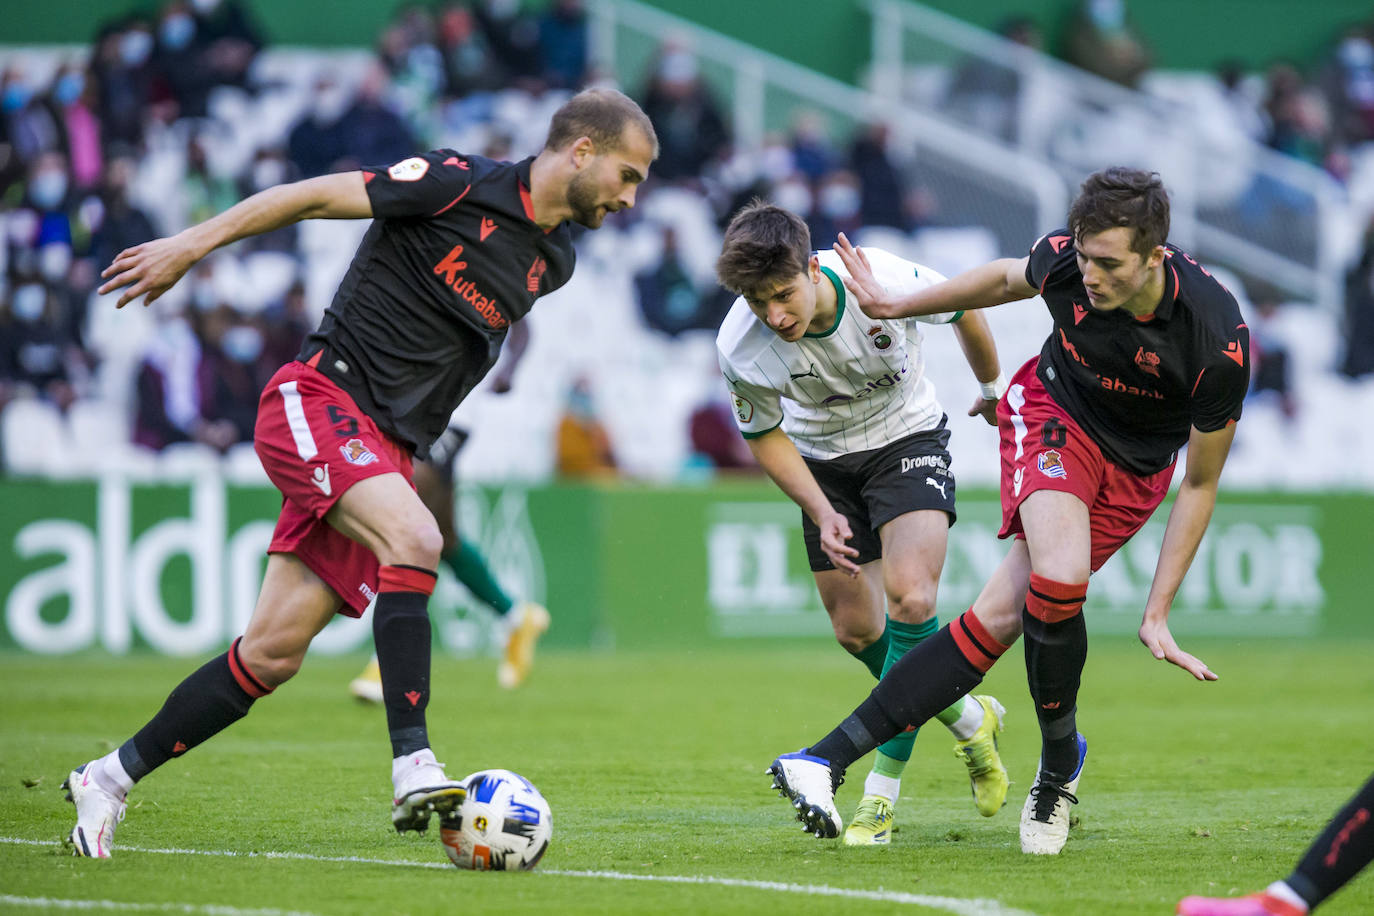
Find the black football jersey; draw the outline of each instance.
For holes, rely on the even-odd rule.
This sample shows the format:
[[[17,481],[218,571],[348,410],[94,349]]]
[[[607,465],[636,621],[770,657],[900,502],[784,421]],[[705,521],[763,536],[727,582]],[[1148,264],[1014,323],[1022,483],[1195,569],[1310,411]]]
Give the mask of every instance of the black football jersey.
[[[529,191],[531,159],[509,164],[445,149],[411,157],[390,166],[362,169],[375,217],[319,327],[305,341],[299,359],[314,363],[388,433],[424,457],[431,443],[445,430],[452,412],[494,364],[510,323],[526,315],[537,298],[566,284],[576,260],[567,223],[547,231],[535,224]]]
[[[1164,267],[1164,292],[1154,314],[1139,318],[1122,309],[1098,311],[1090,305],[1077,264],[1072,234],[1064,228],[1045,235],[1031,247],[1026,273],[1027,282],[1038,289],[1053,318],[1053,329],[1040,354],[1037,374],[1052,398],[1081,426],[1110,460],[1139,475],[1153,474],[1169,466],[1194,427],[1203,432],[1215,431],[1239,419],[1249,380],[1250,360],[1248,330],[1233,296],[1188,254],[1168,244]]]

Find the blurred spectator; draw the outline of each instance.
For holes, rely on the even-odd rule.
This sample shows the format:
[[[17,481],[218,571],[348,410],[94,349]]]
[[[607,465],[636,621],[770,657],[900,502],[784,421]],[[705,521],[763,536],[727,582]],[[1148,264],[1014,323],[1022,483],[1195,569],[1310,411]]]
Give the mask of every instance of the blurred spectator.
[[[827,135],[824,119],[817,111],[804,111],[795,119],[789,138],[793,167],[813,182],[818,182],[836,165],[837,157]]]
[[[859,220],[864,226],[886,226],[904,230],[912,229],[904,204],[907,194],[904,182],[888,153],[889,129],[885,123],[876,121],[866,126],[854,139],[849,156],[850,167],[859,183]]]
[[[1063,56],[1066,61],[1082,69],[1122,85],[1135,88],[1150,65],[1150,54],[1142,40],[1128,22],[1125,0],[1081,0],[1066,30]]]
[[[538,25],[532,17],[522,11],[520,0],[480,0],[474,12],[496,59],[518,87],[528,88],[537,80],[540,72]]]
[[[449,3],[441,9],[438,18],[438,46],[442,59],[447,95],[462,98],[478,92],[491,92],[504,88],[509,78],[504,66],[494,53],[491,42],[471,8],[463,3]]]
[[[946,99],[946,109],[952,112],[961,120],[987,133],[1010,141],[1019,136],[1021,74],[1015,59],[994,65],[982,57],[972,57],[958,69],[950,83]],[[1041,32],[1032,19],[1025,16],[1017,16],[1006,21],[998,30],[1003,37],[1014,44],[1039,51],[1043,44]]]
[[[702,315],[702,298],[679,256],[676,232],[670,225],[663,228],[661,256],[647,269],[635,276],[634,283],[642,316],[649,327],[674,337],[688,329],[703,328],[714,329],[716,323]]]
[[[740,434],[732,409],[718,385],[713,385],[709,396],[694,409],[689,418],[689,437],[694,459],[703,460],[718,471],[757,470],[758,466],[745,440]]]
[[[567,394],[564,410],[557,426],[555,468],[558,476],[572,478],[592,478],[610,476],[616,473],[617,465],[612,449],[609,435],[596,413],[590,380],[584,376],[574,381]]]
[[[1374,373],[1374,221],[1366,230],[1359,260],[1346,276],[1345,317],[1344,339],[1345,351],[1340,367],[1342,373],[1352,378],[1358,378]]]
[[[97,108],[106,144],[117,143],[137,149],[142,144],[147,105],[151,97],[153,71],[150,60],[154,45],[152,29],[145,19],[132,17],[105,31],[98,37],[92,61],[92,69],[97,85]]]
[[[87,78],[86,70],[74,64],[68,63],[60,67],[44,100],[50,110],[58,131],[59,147],[67,156],[74,185],[79,190],[93,189],[99,185],[104,169],[101,125],[94,109],[95,93]]]
[[[699,75],[696,56],[678,44],[669,41],[662,47],[643,100],[643,109],[655,126],[660,145],[660,154],[654,165],[654,176],[665,181],[691,179],[699,176],[707,163],[722,154],[730,140],[724,120]]]
[[[378,55],[388,78],[391,109],[406,120],[416,133],[425,133],[435,104],[446,83],[443,57],[437,45],[438,32],[433,12],[418,4],[412,3],[402,6],[379,40]]]
[[[342,147],[345,157],[334,166],[340,170],[393,163],[412,154],[419,145],[404,120],[388,106],[385,99],[388,82],[385,70],[375,65],[365,74],[354,101],[342,119]]]
[[[129,200],[129,189],[137,166],[132,157],[122,155],[110,161],[101,190],[101,214],[94,230],[91,247],[91,257],[97,268],[103,270],[121,251],[157,237],[157,233],[148,215]]]
[[[11,64],[0,77],[0,116],[3,120],[3,132],[12,146],[20,164],[28,167],[42,154],[59,150],[60,140],[58,125],[52,112],[37,100],[33,85],[20,67]]]
[[[246,87],[249,70],[263,43],[258,30],[241,0],[190,0],[195,14],[198,42],[203,49],[202,58],[214,85]]]
[[[307,305],[305,284],[298,278],[289,288],[283,298],[264,310],[264,348],[268,361],[274,368],[295,359],[305,338],[318,322]]]
[[[177,442],[198,441],[222,450],[237,441],[237,431],[229,421],[208,422],[202,417],[203,351],[200,339],[184,315],[175,313],[159,319],[156,335],[149,340],[136,378],[136,404],[133,439],[135,443],[157,451]]]
[[[273,186],[298,180],[302,177],[297,172],[280,147],[263,147],[256,152],[245,176],[236,189],[237,198],[244,198]],[[297,249],[298,227],[297,223],[290,223],[270,232],[260,234],[244,240],[241,244],[243,252],[275,251],[294,255]]]
[[[812,248],[827,249],[837,240],[839,233],[844,232],[851,238],[863,224],[861,217],[861,192],[858,180],[852,173],[842,170],[835,170],[826,175],[819,184],[816,195],[816,205],[807,220],[811,234]]]
[[[1294,419],[1298,410],[1291,382],[1291,370],[1288,345],[1284,338],[1278,313],[1278,305],[1272,299],[1260,299],[1250,323],[1252,364],[1251,394],[1256,395],[1271,391],[1278,400],[1282,414],[1286,419]]]
[[[199,133],[190,133],[186,143],[185,171],[181,186],[183,203],[186,209],[183,226],[197,224],[225,210],[239,200],[239,190],[235,182],[228,176],[217,174],[212,168],[207,155],[206,142]]]
[[[1227,110],[1230,115],[1231,127],[1239,134],[1254,142],[1264,142],[1267,131],[1267,125],[1257,100],[1246,88],[1244,65],[1240,61],[1228,60],[1218,66],[1216,74]]]
[[[259,323],[227,306],[220,306],[202,316],[202,338],[203,356],[199,369],[200,411],[203,430],[197,438],[223,451],[233,443],[252,441],[259,396],[279,364],[268,362],[263,331]]]
[[[575,89],[581,86],[587,68],[588,52],[588,18],[581,0],[555,0],[538,20],[538,43],[544,81],[552,88]]]
[[[175,103],[175,112],[172,117],[202,118],[206,117],[209,93],[215,84],[215,78],[206,60],[206,44],[198,32],[198,22],[189,3],[184,0],[171,0],[163,5],[158,21],[152,63],[155,76],[154,98]]]
[[[0,399],[8,399],[7,394],[31,392],[50,401],[64,410],[76,399],[74,375],[83,362],[79,340],[72,335],[72,323],[64,312],[64,303],[49,284],[37,275],[27,275],[17,281],[10,297],[8,313],[0,318]]]
[[[324,73],[316,79],[312,94],[312,108],[291,128],[287,142],[288,157],[302,178],[314,177],[335,171],[337,163],[346,157],[344,117],[351,104],[350,94],[332,73]]]
[[[1344,147],[1352,146],[1374,139],[1374,45],[1365,26],[1348,29],[1337,45],[1333,55],[1324,70],[1322,82],[1331,114],[1332,139],[1335,144]]]
[[[1266,144],[1279,151],[1317,166],[1323,165],[1329,122],[1328,113],[1320,96],[1307,86],[1297,68],[1287,63],[1279,63],[1270,68],[1268,79],[1267,96],[1264,106],[1270,125]]]

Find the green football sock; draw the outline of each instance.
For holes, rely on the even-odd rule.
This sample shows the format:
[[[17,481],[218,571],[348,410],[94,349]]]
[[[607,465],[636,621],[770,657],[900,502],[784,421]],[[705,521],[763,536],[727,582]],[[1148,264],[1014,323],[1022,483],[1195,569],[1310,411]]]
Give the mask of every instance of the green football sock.
[[[470,544],[460,539],[456,547],[440,558],[453,572],[460,582],[480,600],[487,604],[499,615],[503,616],[508,613],[513,605],[513,601],[499,586],[481,554]]]
[[[862,662],[877,680],[882,677],[889,651],[889,631],[885,628],[880,637],[867,647],[851,654]]]
[[[884,673],[899,660],[914,646],[936,633],[939,628],[938,619],[934,617],[924,623],[910,624],[890,619],[887,624],[888,652],[883,668]],[[882,775],[899,778],[911,755],[917,729],[899,733],[877,749],[874,770]]]

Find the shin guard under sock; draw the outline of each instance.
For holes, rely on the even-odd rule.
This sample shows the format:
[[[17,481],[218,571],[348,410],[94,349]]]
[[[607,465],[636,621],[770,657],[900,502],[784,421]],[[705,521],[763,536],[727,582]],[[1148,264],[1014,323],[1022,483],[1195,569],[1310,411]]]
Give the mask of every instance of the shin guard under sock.
[[[136,782],[174,756],[178,756],[208,739],[247,714],[254,700],[273,691],[250,672],[239,657],[240,638],[235,640],[228,651],[203,665],[174,688],[157,714],[118,750],[120,763],[131,780]]]
[[[841,773],[853,762],[909,725],[920,725],[977,686],[984,674],[1008,647],[992,638],[970,610],[909,651],[891,668],[866,700],[832,732],[810,748],[810,753],[829,761],[834,772]]]
[[[1374,776],[1361,789],[1336,815],[1320,836],[1312,844],[1292,874],[1284,882],[1314,908],[1346,883],[1374,859]]]
[[[939,627],[937,618],[932,618],[922,623],[914,624],[893,620],[888,621],[887,630],[889,644],[883,671],[888,671],[910,650],[936,633]],[[889,759],[884,762],[889,770],[896,769],[895,773],[890,772],[885,775],[900,775],[901,769],[910,758],[918,728],[901,731],[878,748],[878,753]]]
[[[379,587],[374,610],[373,628],[393,757],[402,757],[429,746],[425,715],[430,689],[431,627],[427,612],[427,603],[436,581],[436,573],[430,570],[400,564],[381,567],[379,574]]]
[[[1035,704],[1042,735],[1042,769],[1067,783],[1077,766],[1078,755],[1076,719],[1076,701],[1087,652],[1086,626],[1081,610],[1086,597],[1087,583],[1061,583],[1032,573],[1022,616],[1025,641],[1025,658],[1030,692]]]

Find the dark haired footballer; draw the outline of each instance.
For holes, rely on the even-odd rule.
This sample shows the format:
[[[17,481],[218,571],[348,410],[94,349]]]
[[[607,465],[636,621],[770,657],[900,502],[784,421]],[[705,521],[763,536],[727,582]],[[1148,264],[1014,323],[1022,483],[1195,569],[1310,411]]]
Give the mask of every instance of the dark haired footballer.
[[[1021,367],[998,404],[1003,520],[1000,536],[1015,538],[1004,560],[968,611],[898,661],[854,713],[806,751],[780,756],[770,768],[776,786],[821,830],[834,815],[833,791],[848,765],[907,726],[920,724],[980,683],[985,673],[1024,631],[1028,683],[1043,737],[1039,771],[1022,810],[1019,839],[1026,854],[1058,854],[1065,844],[1087,748],[1074,716],[1088,642],[1082,612],[1090,576],[1145,523],[1168,492],[1178,448],[1189,447],[1181,485],[1169,518],[1138,636],[1157,659],[1170,661],[1202,681],[1217,677],[1202,661],[1179,648],[1166,624],[1170,607],[1209,521],[1249,378],[1249,335],[1234,298],[1186,253],[1167,243],[1170,202],[1158,174],[1114,167],[1088,177],[1069,211],[1068,225],[1036,240],[1027,258],[997,260],[925,289],[895,295],[876,280],[863,251],[841,237],[836,250],[851,276],[845,283],[866,314],[882,319],[988,307],[1041,295],[1054,322],[1040,354]]]

